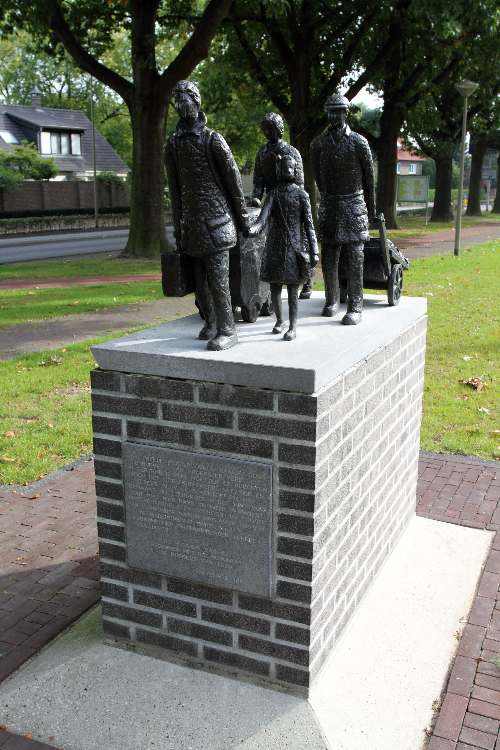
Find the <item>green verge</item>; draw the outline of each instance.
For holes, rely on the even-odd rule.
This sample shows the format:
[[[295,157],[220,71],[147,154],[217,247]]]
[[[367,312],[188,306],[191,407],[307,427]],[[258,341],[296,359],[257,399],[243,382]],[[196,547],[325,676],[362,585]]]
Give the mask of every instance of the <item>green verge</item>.
[[[500,457],[497,406],[499,318],[498,283],[500,242],[490,242],[463,252],[460,258],[436,256],[414,261],[405,276],[405,294],[428,297],[429,323],[421,449],[443,453],[458,453],[491,459]],[[88,341],[55,351],[28,355],[0,364],[0,483],[27,484],[91,450],[89,372],[95,365],[89,348],[95,341]],[[482,391],[475,391],[460,381],[479,376],[488,386]]]
[[[161,284],[157,281],[135,281],[127,283],[86,286],[75,286],[28,290],[10,290],[0,289],[0,328],[16,324],[58,318],[68,315],[81,314],[128,304],[146,302],[163,298]]]
[[[9,263],[0,265],[0,281],[19,279],[74,278],[83,278],[104,275],[135,275],[160,273],[160,262],[159,258],[153,260],[145,259],[138,260],[123,258],[111,255],[58,259],[33,262]]]

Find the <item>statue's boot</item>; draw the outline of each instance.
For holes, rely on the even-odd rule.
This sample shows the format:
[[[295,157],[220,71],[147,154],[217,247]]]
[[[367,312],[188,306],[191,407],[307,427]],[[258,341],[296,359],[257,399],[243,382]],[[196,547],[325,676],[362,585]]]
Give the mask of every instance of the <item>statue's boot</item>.
[[[312,294],[312,279],[310,276],[304,283],[301,290],[299,297],[299,299],[303,300],[306,299],[310,299],[310,298]]]
[[[347,311],[341,322],[345,325],[356,325],[360,323],[362,318],[363,300],[363,265],[364,261],[363,244],[353,244],[350,249],[349,254],[348,300]]]
[[[213,351],[221,351],[230,348],[234,346],[238,343],[238,337],[236,331],[231,332],[233,333],[217,333],[217,335],[209,341],[208,340],[207,349]]]

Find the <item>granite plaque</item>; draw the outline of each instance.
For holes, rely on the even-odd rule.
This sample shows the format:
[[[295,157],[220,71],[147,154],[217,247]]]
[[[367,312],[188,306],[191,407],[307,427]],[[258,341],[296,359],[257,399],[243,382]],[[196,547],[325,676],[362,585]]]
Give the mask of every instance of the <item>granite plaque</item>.
[[[272,469],[271,464],[125,442],[123,448],[123,455],[128,563],[131,567],[265,596],[271,596]]]

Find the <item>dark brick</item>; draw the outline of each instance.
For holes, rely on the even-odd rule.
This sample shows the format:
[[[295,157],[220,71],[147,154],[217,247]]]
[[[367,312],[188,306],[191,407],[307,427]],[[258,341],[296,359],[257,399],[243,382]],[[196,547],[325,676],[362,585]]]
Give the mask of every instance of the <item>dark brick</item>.
[[[251,616],[203,606],[202,609],[202,619],[209,622],[217,623],[223,625],[266,635],[270,635],[270,625],[269,621],[257,618]]]
[[[105,417],[93,415],[92,417],[93,433],[100,433],[115,436],[121,436],[121,420]]]
[[[279,536],[278,539],[278,552],[284,554],[291,555],[308,559],[312,559],[314,550],[312,542],[294,538]]]
[[[97,502],[97,516],[102,518],[124,522],[125,519],[123,506],[119,505],[110,504],[98,499]]]
[[[136,375],[126,375],[124,379],[125,391],[130,394],[143,398],[190,401],[193,400],[193,384],[187,381],[156,377]]]
[[[101,581],[100,584],[101,595],[114,599],[122,601],[128,601],[128,588],[112,583]]]
[[[98,497],[106,498],[123,501],[124,497],[123,492],[123,486],[120,484],[116,484],[97,479],[95,483],[96,493]]]
[[[194,445],[194,433],[192,430],[177,428],[169,426],[127,421],[127,434],[129,438],[133,438],[158,442],[179,444],[189,446]]]
[[[280,441],[279,446],[279,461],[299,465],[314,466],[316,461],[316,448],[311,446],[305,445],[286,443]]]
[[[92,388],[96,390],[116,391],[120,393],[120,377],[119,373],[98,369],[90,371],[90,376]]]
[[[280,484],[294,488],[310,490],[314,490],[315,486],[316,474],[314,471],[310,471],[286,467],[281,467],[279,470],[279,478]]]
[[[290,419],[283,419],[253,414],[240,413],[238,416],[238,425],[239,429],[246,432],[263,434],[284,437],[289,439],[306,440],[312,442],[316,441],[316,423],[313,421],[302,421]]]
[[[192,583],[180,579],[168,578],[168,591],[221,604],[232,604],[232,593],[227,590],[215,588],[201,584]]]
[[[258,660],[233,653],[218,650],[211,647],[204,646],[203,650],[204,658],[208,661],[214,662],[245,671],[265,676],[269,676],[269,664]]]
[[[160,614],[148,612],[104,601],[102,604],[102,608],[103,616],[107,616],[123,620],[159,628],[162,623],[162,617]]]
[[[304,517],[280,513],[278,516],[278,530],[282,532],[286,532],[308,536],[312,536],[314,533],[314,519],[309,517]]]
[[[318,403],[316,397],[303,394],[298,394],[280,393],[278,399],[278,410],[281,412],[291,414],[317,417],[318,409]]]
[[[108,540],[123,542],[125,542],[125,529],[122,527],[104,523],[99,521],[97,524],[98,532],[98,536],[103,539]]]
[[[160,589],[161,587],[161,576],[157,574],[145,572],[129,568],[125,568],[101,561],[99,568],[101,577],[112,578],[116,580],[132,583],[137,585]]]
[[[129,628],[123,625],[110,621],[103,617],[103,629],[105,636],[116,638],[121,638],[125,639],[130,640],[130,633]]]
[[[283,640],[305,645],[309,645],[311,637],[309,628],[299,628],[291,625],[280,623],[276,623],[276,638]]]
[[[299,602],[310,603],[311,599],[311,588],[302,585],[279,580],[277,586],[277,594],[279,597]]]
[[[100,558],[104,558],[121,562],[126,560],[126,548],[113,544],[108,543],[103,541],[99,541],[99,554]]]
[[[300,649],[293,647],[262,640],[249,636],[240,634],[238,640],[240,648],[258,653],[286,661],[290,661],[302,665],[307,666],[309,662],[309,655],[307,650]]]
[[[268,390],[253,389],[251,388],[234,386],[227,384],[205,383],[199,385],[199,401],[240,408],[257,409],[261,410],[272,411],[273,407],[273,392]]]
[[[230,434],[217,433],[211,432],[201,432],[200,439],[200,443],[201,447],[226,452],[269,458],[273,458],[273,442],[249,437],[242,437]]]
[[[94,454],[112,457],[121,458],[122,452],[122,445],[120,440],[107,440],[103,438],[98,438],[94,437],[93,442],[93,448]]]
[[[197,645],[194,643],[170,636],[159,633],[137,629],[136,636],[138,642],[148,645],[152,645],[173,651],[183,652],[192,656],[197,656]]]
[[[293,510],[298,510],[312,513],[314,512],[315,502],[315,498],[314,494],[294,492],[286,490],[280,490],[279,495],[279,504],[280,508],[285,508]]]
[[[278,575],[305,581],[312,582],[312,565],[310,564],[279,558],[278,561]]]
[[[158,413],[157,404],[152,401],[147,401],[140,399],[107,396],[92,394],[92,407],[94,411],[101,412],[110,412],[116,414],[131,416],[150,418],[156,418]]]
[[[268,615],[277,618],[303,624],[310,624],[311,615],[310,610],[296,605],[281,603],[244,594],[239,594],[239,608],[241,609]]]
[[[168,631],[174,633],[217,643],[223,645],[231,646],[233,642],[232,633],[202,625],[168,618]]]
[[[162,407],[162,415],[164,420],[216,427],[231,428],[233,424],[233,412],[228,410],[221,410],[214,408],[209,408],[166,403]]]
[[[122,479],[122,468],[120,463],[117,463],[106,461],[99,459],[95,459],[94,462],[95,474],[97,475],[106,477],[114,479]]]
[[[192,617],[196,617],[196,606],[190,603],[179,600],[171,599],[155,594],[138,590],[134,590],[134,602],[137,604],[161,610]]]
[[[309,672],[292,668],[284,665],[278,664],[276,667],[276,675],[277,679],[290,683],[306,687],[309,685]]]

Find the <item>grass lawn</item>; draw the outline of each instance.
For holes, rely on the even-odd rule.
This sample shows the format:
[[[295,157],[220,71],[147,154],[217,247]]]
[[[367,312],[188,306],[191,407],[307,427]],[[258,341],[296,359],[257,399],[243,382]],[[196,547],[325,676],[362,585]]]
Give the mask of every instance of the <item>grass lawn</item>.
[[[72,314],[79,314],[131,303],[145,302],[163,298],[161,284],[157,281],[142,282],[134,281],[127,283],[107,284],[91,286],[74,286],[57,288],[9,290],[0,289],[0,328],[20,323],[44,320]]]
[[[160,258],[150,260],[142,259],[138,260],[123,258],[111,254],[109,255],[95,256],[38,261],[34,262],[0,264],[0,281],[11,279],[36,278],[80,278],[103,275],[132,275],[160,273]]]
[[[500,426],[498,419],[499,342],[500,338],[498,280],[500,276],[500,242],[490,242],[466,251],[458,258],[448,255],[415,260],[405,276],[405,294],[427,296],[429,305],[429,326],[422,434],[422,448],[430,451],[480,456],[491,459],[500,457]],[[87,341],[54,352],[28,355],[0,364],[0,483],[28,483],[91,450],[90,398],[88,389],[89,371],[95,365]],[[478,377],[487,384],[484,390],[476,391],[460,382],[472,377]]]
[[[398,216],[399,230],[388,230],[390,238],[395,241],[400,239],[428,234],[454,228],[454,222],[444,222],[428,223],[426,226],[424,216],[406,215],[402,214]],[[489,213],[479,217],[468,217],[464,216],[462,220],[462,227],[482,226],[481,224],[494,222],[500,224],[500,214],[493,214]]]

